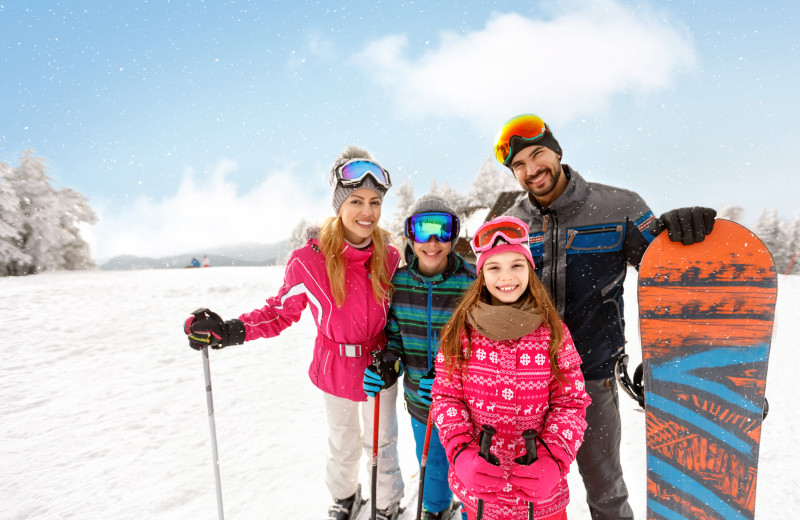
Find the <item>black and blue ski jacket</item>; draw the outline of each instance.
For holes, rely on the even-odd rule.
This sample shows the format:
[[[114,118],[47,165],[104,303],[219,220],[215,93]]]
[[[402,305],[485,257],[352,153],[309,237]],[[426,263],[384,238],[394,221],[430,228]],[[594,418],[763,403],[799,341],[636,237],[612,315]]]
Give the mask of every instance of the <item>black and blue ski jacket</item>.
[[[639,195],[631,191],[586,181],[566,164],[562,166],[569,180],[564,193],[547,208],[541,207],[530,194],[524,193],[505,214],[519,218],[529,225],[532,252],[536,273],[549,292],[559,313],[569,329],[582,360],[582,370],[586,380],[596,380],[612,377],[616,360],[624,351],[623,285],[628,263],[637,269],[645,250],[654,237],[647,229],[654,216],[651,210]]]
[[[419,382],[435,364],[435,357],[438,352],[438,340],[442,328],[458,305],[464,292],[471,286],[477,276],[474,267],[451,250],[448,257],[448,265],[443,272],[432,277],[423,277],[417,269],[418,261],[411,247],[406,246],[407,265],[399,269],[392,279],[394,286],[387,323],[385,330],[388,342],[387,349],[402,361],[405,367],[404,384],[404,396],[407,410],[417,420],[426,424],[429,406],[418,396]]]

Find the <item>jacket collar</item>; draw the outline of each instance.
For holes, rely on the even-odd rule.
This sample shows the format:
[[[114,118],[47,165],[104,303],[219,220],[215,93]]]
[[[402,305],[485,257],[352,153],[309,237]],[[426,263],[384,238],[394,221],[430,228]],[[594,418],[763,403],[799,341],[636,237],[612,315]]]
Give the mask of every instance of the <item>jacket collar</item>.
[[[465,261],[460,256],[456,254],[452,247],[448,255],[448,263],[446,267],[442,272],[430,277],[426,277],[421,274],[418,269],[418,258],[414,253],[412,247],[409,242],[406,246],[406,260],[408,264],[408,270],[414,279],[420,282],[431,282],[435,284],[441,283],[451,277],[457,271],[461,268],[466,265]]]
[[[365,262],[369,260],[372,255],[374,248],[374,243],[370,243],[370,245],[363,249],[357,249],[344,242],[341,252],[341,254],[347,262]],[[317,238],[311,238],[308,242],[314,251],[320,252],[319,239]]]
[[[536,208],[542,213],[554,212],[562,215],[572,213],[579,211],[588,194],[588,187],[584,178],[567,164],[562,165],[565,174],[568,178],[568,182],[564,192],[547,208],[543,208],[533,196],[532,194],[528,193],[528,199],[532,206]]]

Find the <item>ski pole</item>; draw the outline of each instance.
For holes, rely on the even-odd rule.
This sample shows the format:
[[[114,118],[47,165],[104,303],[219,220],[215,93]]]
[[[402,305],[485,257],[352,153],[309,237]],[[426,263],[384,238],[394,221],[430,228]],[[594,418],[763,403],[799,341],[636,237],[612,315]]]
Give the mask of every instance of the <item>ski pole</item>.
[[[523,455],[515,459],[515,462],[522,465],[530,465],[538,460],[538,456],[536,450],[537,431],[533,429],[523,431],[522,436],[525,441],[526,453]],[[535,517],[534,512],[534,502],[529,502],[528,513],[528,520],[534,520]]]
[[[208,347],[204,347],[201,351],[203,361],[209,422],[211,439],[212,453],[212,460],[214,467],[216,486],[216,492],[218,511],[218,516],[220,520],[224,520],[221,483],[215,424],[209,362]]]
[[[420,478],[417,509],[416,520],[420,520],[421,518],[423,506],[424,484],[430,440],[432,431],[432,422],[433,417],[430,408],[428,414],[425,437],[422,454],[420,465]]]
[[[379,433],[380,394],[380,390],[375,395],[374,400],[373,437],[371,467],[372,472],[371,485],[371,519],[376,520],[377,512],[377,468]],[[377,350],[372,352],[373,364],[379,376],[382,374],[382,351]]]
[[[418,500],[416,520],[420,520],[422,515],[424,488],[424,482],[427,464],[427,459],[432,429],[432,414],[429,403],[426,431],[423,447],[422,455],[420,463],[420,481],[418,495]],[[428,378],[435,378],[435,367],[432,366],[425,377]]]
[[[493,435],[497,433],[495,428],[490,425],[482,425],[482,431],[480,437],[480,444],[479,455],[488,462],[495,465],[499,465],[499,459],[494,455],[490,453],[490,449]],[[477,505],[476,520],[482,520],[483,514],[484,500],[479,498]]]

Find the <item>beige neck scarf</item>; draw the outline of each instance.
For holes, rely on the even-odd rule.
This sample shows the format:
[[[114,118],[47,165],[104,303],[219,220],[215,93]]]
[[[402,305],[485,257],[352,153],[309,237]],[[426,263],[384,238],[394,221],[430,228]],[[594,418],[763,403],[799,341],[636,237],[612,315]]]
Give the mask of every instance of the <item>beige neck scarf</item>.
[[[525,300],[509,304],[493,305],[479,301],[467,314],[467,322],[482,335],[494,341],[503,341],[517,339],[529,334],[538,328],[544,320],[537,309],[533,297],[529,295]]]

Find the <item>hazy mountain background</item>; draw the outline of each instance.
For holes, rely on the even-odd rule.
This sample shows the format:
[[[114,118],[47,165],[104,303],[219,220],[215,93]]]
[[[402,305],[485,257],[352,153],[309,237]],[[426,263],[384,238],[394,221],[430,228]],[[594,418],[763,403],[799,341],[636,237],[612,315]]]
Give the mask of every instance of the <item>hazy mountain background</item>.
[[[262,244],[253,242],[224,245],[173,255],[155,258],[130,255],[122,255],[111,258],[99,266],[101,270],[161,269],[190,267],[192,259],[197,258],[201,263],[204,256],[208,256],[210,266],[267,266],[283,263],[290,251],[287,240],[271,244]]]

